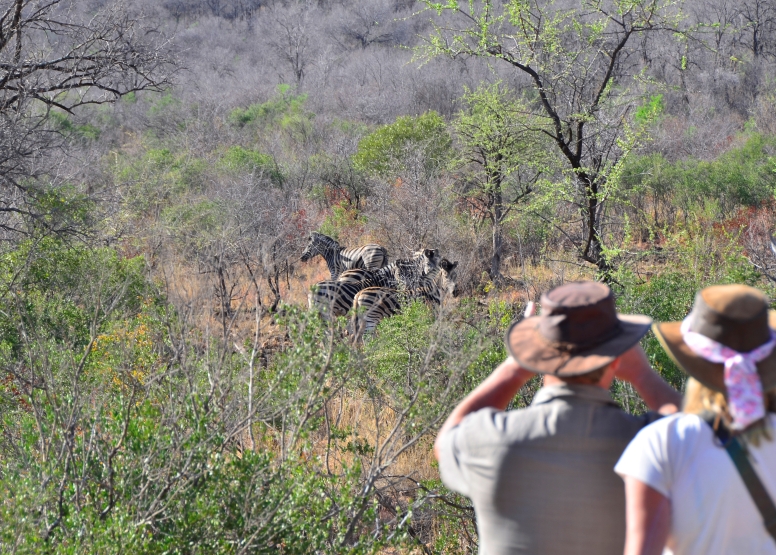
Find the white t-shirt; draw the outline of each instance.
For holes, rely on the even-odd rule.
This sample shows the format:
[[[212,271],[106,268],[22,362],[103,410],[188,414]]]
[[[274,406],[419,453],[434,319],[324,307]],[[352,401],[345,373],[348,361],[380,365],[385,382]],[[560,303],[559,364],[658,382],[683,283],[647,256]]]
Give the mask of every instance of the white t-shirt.
[[[723,448],[715,444],[712,429],[699,416],[680,413],[657,421],[641,430],[625,450],[614,469],[619,475],[633,477],[655,489],[670,499],[672,504],[672,521],[666,552],[681,555],[776,554],[776,543],[766,530],[762,518],[730,457]],[[772,498],[776,500],[776,441],[762,441],[759,447],[750,446],[750,460]],[[776,415],[769,413],[770,424],[776,431]]]

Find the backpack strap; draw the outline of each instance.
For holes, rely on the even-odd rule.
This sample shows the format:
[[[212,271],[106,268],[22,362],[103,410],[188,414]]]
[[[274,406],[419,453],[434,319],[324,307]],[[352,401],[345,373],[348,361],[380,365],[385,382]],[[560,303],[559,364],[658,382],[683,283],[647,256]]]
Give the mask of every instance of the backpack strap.
[[[755,471],[739,439],[730,432],[721,420],[711,413],[705,413],[700,416],[710,425],[716,437],[727,452],[735,466],[744,484],[762,517],[765,526],[769,534],[776,540],[776,506]]]

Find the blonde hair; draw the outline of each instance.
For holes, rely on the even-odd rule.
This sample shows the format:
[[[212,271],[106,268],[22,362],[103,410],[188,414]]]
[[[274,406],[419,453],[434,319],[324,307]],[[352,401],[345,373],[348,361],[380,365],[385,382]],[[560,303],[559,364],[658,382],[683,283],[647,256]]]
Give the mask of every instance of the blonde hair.
[[[729,428],[733,421],[724,395],[705,386],[691,376],[687,381],[683,405],[683,412],[690,414],[712,413]],[[762,440],[773,441],[773,431],[770,426],[768,418],[762,418],[739,433],[739,437],[743,437],[748,443],[758,446]],[[776,412],[776,390],[772,389],[764,393],[764,400],[767,412]]]

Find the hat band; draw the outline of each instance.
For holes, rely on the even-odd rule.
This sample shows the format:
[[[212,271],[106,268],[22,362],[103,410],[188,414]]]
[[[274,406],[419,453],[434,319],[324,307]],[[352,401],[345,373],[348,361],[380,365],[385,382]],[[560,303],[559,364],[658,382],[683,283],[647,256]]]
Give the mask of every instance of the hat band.
[[[574,354],[592,349],[614,338],[620,334],[623,330],[618,319],[615,325],[605,334],[597,336],[591,340],[583,342],[557,341],[547,340],[548,344],[552,347],[560,351],[566,352],[570,354]]]
[[[724,381],[728,396],[728,402],[733,420],[732,429],[742,430],[765,416],[762,385],[757,369],[756,364],[768,357],[776,346],[776,334],[770,330],[770,339],[765,343],[746,353],[740,353],[699,333],[690,330],[691,321],[689,317],[682,322],[680,329],[684,342],[696,355],[711,363],[724,363]]]

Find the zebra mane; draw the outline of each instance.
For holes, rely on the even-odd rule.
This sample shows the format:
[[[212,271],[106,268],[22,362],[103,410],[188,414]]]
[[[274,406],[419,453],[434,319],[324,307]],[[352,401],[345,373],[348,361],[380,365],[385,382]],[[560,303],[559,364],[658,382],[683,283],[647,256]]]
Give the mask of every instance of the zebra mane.
[[[334,238],[318,232],[311,232],[311,239],[314,243],[323,247],[327,250],[331,249],[336,251],[340,251],[344,249]]]

